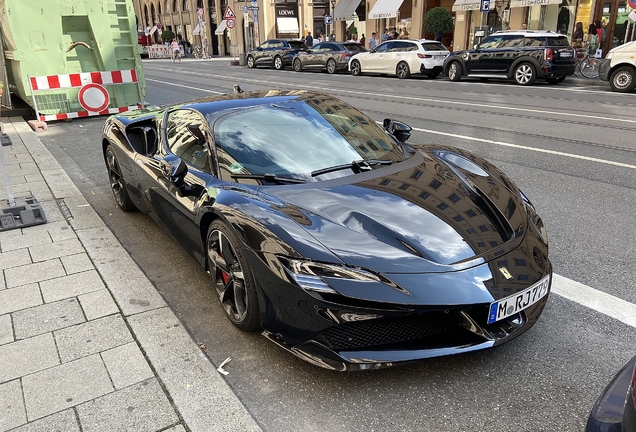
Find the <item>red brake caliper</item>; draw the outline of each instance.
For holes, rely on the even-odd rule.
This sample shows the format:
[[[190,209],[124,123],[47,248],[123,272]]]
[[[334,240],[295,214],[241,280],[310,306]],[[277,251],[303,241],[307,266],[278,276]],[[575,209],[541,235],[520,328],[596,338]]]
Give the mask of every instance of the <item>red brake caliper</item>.
[[[221,277],[223,281],[224,285],[226,285],[230,279],[230,277],[229,273],[219,268],[218,270],[217,270]],[[224,258],[222,254],[220,252],[219,255],[223,258]]]

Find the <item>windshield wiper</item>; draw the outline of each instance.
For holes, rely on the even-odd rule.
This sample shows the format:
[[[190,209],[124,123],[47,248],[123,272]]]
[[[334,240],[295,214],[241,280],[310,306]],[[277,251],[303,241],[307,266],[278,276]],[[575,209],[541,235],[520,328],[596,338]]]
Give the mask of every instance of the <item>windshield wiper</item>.
[[[279,184],[288,183],[295,184],[306,183],[306,180],[303,179],[279,177],[274,174],[269,174],[234,174],[229,177],[236,179],[260,179]]]
[[[357,173],[370,170],[370,166],[381,165],[390,165],[394,162],[391,160],[380,160],[372,159],[370,160],[361,160],[353,161],[348,164],[337,165],[332,167],[325,168],[317,170],[311,172],[311,176],[313,177],[328,173],[337,171],[345,169],[351,169]]]

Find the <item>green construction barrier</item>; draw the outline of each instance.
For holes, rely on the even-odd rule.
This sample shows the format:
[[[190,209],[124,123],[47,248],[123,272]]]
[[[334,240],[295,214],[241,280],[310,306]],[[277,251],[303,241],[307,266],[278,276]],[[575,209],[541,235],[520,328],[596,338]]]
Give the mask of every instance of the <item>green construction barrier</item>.
[[[5,55],[8,83],[12,91],[35,109],[36,104],[40,114],[72,113],[85,110],[77,99],[81,88],[55,88],[31,92],[29,78],[91,72],[125,71],[136,70],[137,82],[114,85],[105,85],[109,98],[108,108],[134,106],[142,103],[146,93],[146,86],[137,38],[137,31],[132,0],[0,0],[0,20],[2,41]]]

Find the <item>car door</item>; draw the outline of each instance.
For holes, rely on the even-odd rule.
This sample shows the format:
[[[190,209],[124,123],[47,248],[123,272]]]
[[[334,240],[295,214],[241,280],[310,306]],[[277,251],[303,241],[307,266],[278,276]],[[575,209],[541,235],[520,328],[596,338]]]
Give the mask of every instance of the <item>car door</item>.
[[[270,41],[265,41],[258,47],[257,48],[253,55],[254,57],[254,61],[257,66],[263,63],[263,59],[268,55],[267,51],[268,51],[270,43]]]
[[[337,54],[337,52],[339,49],[338,45],[331,43],[321,43],[319,50],[312,50],[312,56],[311,68],[322,69],[326,68],[326,63],[328,59]]]
[[[364,72],[379,72],[382,67],[382,61],[385,55],[390,42],[385,42],[377,46],[374,50],[373,50],[366,55],[361,57],[361,67]]]
[[[408,64],[407,52],[410,50],[417,50],[417,47],[414,43],[406,41],[392,41],[390,49],[389,49],[385,58],[385,70],[390,71],[389,73],[395,74],[397,66],[401,61],[406,61]]]
[[[152,155],[137,154],[135,158],[137,175],[140,186],[150,204],[152,217],[166,229],[183,248],[191,252],[201,253],[201,239],[198,224],[198,210],[202,197],[206,192],[206,185],[213,180],[211,149],[212,135],[206,120],[198,111],[189,109],[177,109],[168,112],[164,118],[165,128],[157,152]],[[184,165],[178,165],[181,160]]]
[[[493,50],[492,56],[490,60],[492,63],[492,71],[496,73],[507,73],[517,57],[519,57],[524,45],[524,35],[505,35],[499,47]]]
[[[280,53],[283,51],[285,43],[281,40],[274,40],[276,41],[271,41],[267,49],[267,53],[263,60],[262,64],[268,66],[272,66],[274,59],[275,55]]]
[[[503,40],[504,36],[503,34],[499,35],[493,35],[486,37],[478,47],[478,48],[470,53],[465,61],[467,73],[493,73],[494,63],[493,58]]]

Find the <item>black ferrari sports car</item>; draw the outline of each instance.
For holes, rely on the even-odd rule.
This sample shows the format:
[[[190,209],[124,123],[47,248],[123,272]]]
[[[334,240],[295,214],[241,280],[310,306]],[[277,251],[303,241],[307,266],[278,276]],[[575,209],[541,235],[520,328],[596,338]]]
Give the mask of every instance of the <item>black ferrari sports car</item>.
[[[343,101],[326,94],[309,91],[279,91],[244,92],[236,85],[234,94],[221,95],[170,106],[149,108],[109,117],[104,126],[102,140],[103,152],[115,199],[122,210],[147,212],[209,273],[224,312],[232,323],[246,331],[261,329],[266,337],[311,363],[335,370],[369,369],[431,357],[467,352],[497,346],[525,332],[537,321],[547,302],[552,273],[545,228],[533,205],[512,180],[487,161],[464,150],[438,145],[407,145],[411,127],[389,118],[381,125]]]

